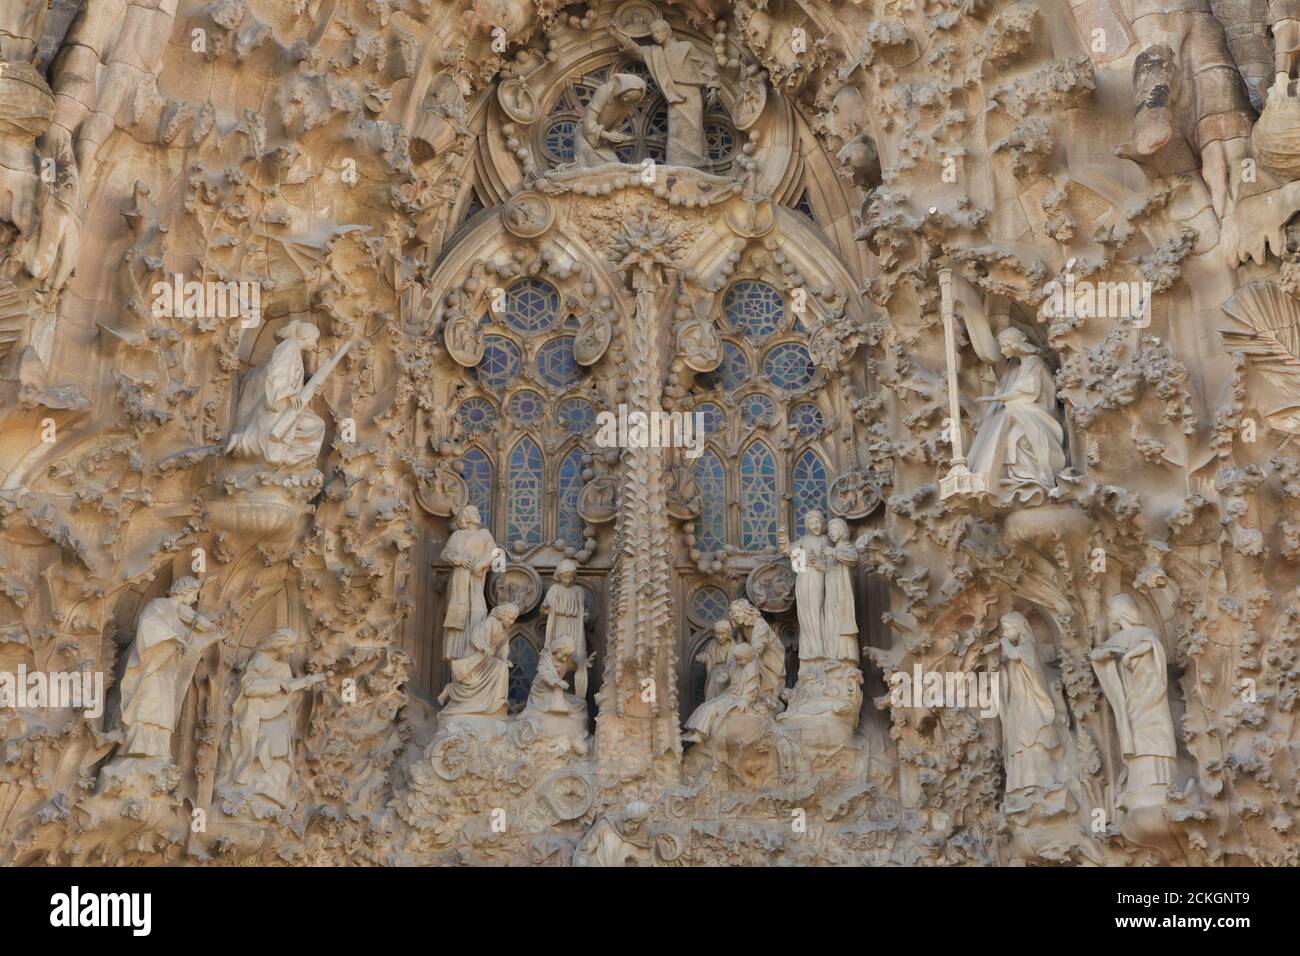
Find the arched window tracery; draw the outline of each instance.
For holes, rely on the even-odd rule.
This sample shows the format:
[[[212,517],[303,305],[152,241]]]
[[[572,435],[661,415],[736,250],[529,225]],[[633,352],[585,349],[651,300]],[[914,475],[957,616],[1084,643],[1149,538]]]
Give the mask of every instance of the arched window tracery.
[[[726,473],[720,457],[713,448],[706,448],[692,465],[692,475],[701,498],[700,513],[696,521],[696,548],[703,552],[715,552],[724,548],[727,542],[727,527],[726,516],[727,502]]]
[[[519,546],[530,548],[543,544],[543,516],[544,474],[541,450],[533,439],[525,436],[514,445],[509,454],[506,478],[506,540],[512,548]]]
[[[585,455],[581,447],[575,446],[560,460],[556,477],[556,538],[569,548],[581,549],[584,543],[584,523],[578,509],[578,500],[583,484],[583,459]]]
[[[765,442],[758,439],[746,447],[741,456],[739,465],[740,547],[745,552],[758,552],[775,548],[778,517],[777,496],[777,475],[776,458]]]
[[[793,523],[796,538],[804,533],[804,516],[808,511],[817,510],[826,516],[827,495],[829,484],[828,471],[821,456],[811,449],[805,449],[795,460],[791,475],[791,484]]]

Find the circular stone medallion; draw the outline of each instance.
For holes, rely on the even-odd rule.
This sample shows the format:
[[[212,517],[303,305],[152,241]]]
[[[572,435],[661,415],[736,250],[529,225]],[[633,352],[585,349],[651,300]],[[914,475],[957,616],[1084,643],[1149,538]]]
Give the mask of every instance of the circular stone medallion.
[[[498,103],[509,118],[515,122],[525,125],[531,124],[538,118],[539,108],[537,97],[522,79],[512,78],[501,82],[497,89]]]
[[[610,475],[604,475],[595,478],[587,483],[580,492],[577,505],[580,516],[589,524],[603,524],[613,520],[617,516],[619,487],[617,477]]]
[[[443,331],[444,344],[448,354],[456,363],[464,367],[474,367],[482,360],[485,347],[485,338],[477,322],[467,315],[457,315],[446,324]]]
[[[502,211],[502,220],[504,228],[513,235],[527,239],[536,238],[549,230],[554,222],[555,214],[550,202],[544,195],[534,192],[524,192],[511,197],[504,205]]]
[[[629,0],[618,7],[611,20],[622,32],[635,39],[650,36],[652,23],[661,17],[654,7],[643,0]]]
[[[494,572],[489,576],[487,591],[494,607],[506,603],[513,603],[517,605],[521,616],[532,611],[542,599],[542,585],[539,573],[527,565],[510,565],[504,571]]]

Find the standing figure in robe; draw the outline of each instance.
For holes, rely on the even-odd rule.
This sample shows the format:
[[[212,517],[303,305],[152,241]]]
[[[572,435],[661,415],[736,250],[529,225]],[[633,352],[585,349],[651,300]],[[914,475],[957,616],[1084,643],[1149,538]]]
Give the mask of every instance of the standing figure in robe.
[[[566,558],[558,563],[554,576],[554,581],[548,589],[540,609],[547,618],[543,655],[550,655],[560,679],[574,671],[574,693],[579,699],[586,700],[589,663],[585,635],[585,589],[576,583],[577,562]]]
[[[1029,623],[1022,613],[1012,612],[1001,617],[1002,633],[1000,643],[1002,662],[998,691],[1006,773],[1006,791],[1008,795],[1034,788],[1053,789],[1058,782],[1055,758],[1062,742],[1056,724],[1056,709],[1049,687],[1049,683]]]
[[[237,459],[260,461],[270,465],[295,467],[314,462],[319,454],[325,433],[325,422],[306,406],[303,394],[306,380],[302,351],[316,352],[320,332],[309,322],[294,320],[275,334],[280,341],[265,364],[253,371],[241,390],[225,452]],[[286,432],[277,437],[277,425],[285,415],[294,413],[296,418]]]
[[[1092,663],[1102,689],[1114,713],[1126,770],[1126,791],[1134,792],[1150,786],[1170,784],[1173,780],[1176,752],[1174,730],[1168,697],[1167,658],[1158,634],[1144,623],[1136,602],[1131,595],[1118,594],[1108,604],[1109,639],[1091,652]]]
[[[754,649],[758,662],[760,681],[760,702],[766,711],[774,714],[782,705],[781,694],[785,687],[785,649],[780,639],[753,604],[745,599],[737,599],[730,604],[729,613],[732,623],[742,630],[742,637]]]
[[[481,518],[476,506],[466,505],[461,511],[458,520],[459,529],[451,534],[443,550],[442,559],[452,566],[447,595],[447,609],[444,621],[443,659],[449,662],[467,656],[470,651],[469,639],[474,630],[487,614],[484,592],[486,576],[498,547],[489,530],[481,528]]]
[[[778,544],[781,550],[790,557],[795,574],[795,597],[799,630],[799,661],[822,659],[829,656],[823,623],[825,596],[825,553],[832,543],[824,533],[824,520],[821,511],[814,510],[806,513],[804,519],[806,532],[792,547],[785,528],[778,529]]]
[[[509,630],[519,615],[519,607],[511,602],[495,606],[471,634],[469,654],[451,662],[451,683],[439,694],[438,702],[444,705],[440,715],[482,716],[503,719],[507,714],[509,682]]]
[[[823,622],[822,628],[828,657],[838,660],[855,661],[859,660],[858,631],[853,591],[853,570],[859,562],[859,553],[850,541],[848,525],[842,518],[834,518],[829,522],[828,531],[830,545],[825,554],[826,565]]]
[[[981,422],[969,456],[968,466],[971,472],[984,475],[987,492],[1000,504],[1040,503],[1055,486],[1056,474],[1064,468],[1063,429],[1056,415],[1056,393],[1052,375],[1036,348],[1018,328],[1010,327],[999,333],[998,340],[1002,353],[1011,360],[996,394],[978,397],[977,401],[991,406]]]
[[[574,149],[574,165],[579,168],[589,168],[608,163],[621,162],[615,148],[629,142],[630,136],[620,130],[628,116],[645,97],[646,84],[642,78],[631,74],[617,73],[597,88],[586,108],[575,136]]]
[[[284,808],[289,808],[292,773],[292,702],[297,695],[325,680],[323,672],[295,678],[289,661],[296,637],[290,628],[280,628],[271,634],[258,648],[246,666],[240,682],[240,694],[234,706],[230,744],[231,779],[238,788],[267,799]]]
[[[167,596],[150,601],[142,611],[120,686],[120,721],[125,738],[115,757],[171,759],[171,742],[184,692],[192,677],[202,651],[222,635],[213,623],[194,609],[200,586],[195,578],[186,576],[174,582]],[[205,633],[204,638],[190,639],[193,631]]]
[[[675,39],[671,26],[661,18],[651,25],[652,45],[642,46],[616,26],[611,25],[610,30],[623,51],[644,63],[668,103],[668,129],[667,164],[698,167],[707,162],[708,154],[704,125],[704,89],[717,89],[719,82],[714,64],[688,41]]]
[[[703,650],[696,654],[694,660],[706,668],[706,679],[704,700],[711,700],[723,692],[730,679],[729,670],[732,644],[734,640],[732,624],[727,618],[716,621],[713,628],[714,637]]]

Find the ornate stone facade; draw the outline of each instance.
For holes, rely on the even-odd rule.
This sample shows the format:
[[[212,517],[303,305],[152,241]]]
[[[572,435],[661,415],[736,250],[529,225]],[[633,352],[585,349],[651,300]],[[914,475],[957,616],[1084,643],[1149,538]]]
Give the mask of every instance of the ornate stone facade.
[[[7,0],[0,21],[0,864],[1297,864],[1300,618],[1300,209],[1299,28],[1287,4],[1154,0],[856,2],[455,0]]]

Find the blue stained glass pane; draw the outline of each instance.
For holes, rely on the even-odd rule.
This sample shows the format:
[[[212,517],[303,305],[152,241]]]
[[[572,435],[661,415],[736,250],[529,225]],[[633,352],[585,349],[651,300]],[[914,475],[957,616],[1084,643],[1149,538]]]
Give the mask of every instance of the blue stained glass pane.
[[[475,370],[478,379],[484,386],[495,390],[499,390],[509,384],[519,373],[521,361],[519,349],[512,341],[500,336],[486,335],[483,356]]]
[[[809,200],[806,190],[800,197],[794,208],[798,211],[802,213],[815,222],[816,218],[813,209]]]
[[[483,527],[491,529],[492,525],[493,473],[492,464],[484,452],[477,448],[471,448],[462,456],[462,474],[469,492],[469,502],[474,505],[480,513]]]
[[[631,61],[620,65],[615,68],[615,73],[629,73],[640,77],[646,82],[646,93],[643,101],[648,101],[660,91],[653,77],[643,63],[636,61]]]
[[[806,388],[812,381],[815,370],[814,364],[808,351],[802,344],[789,342],[776,346],[768,352],[764,360],[763,369],[764,375],[773,385],[787,392],[795,392]]]
[[[532,683],[537,671],[538,659],[538,652],[527,639],[520,634],[510,639],[509,646],[509,659],[511,664],[508,687],[508,712],[513,714],[523,709],[527,702]]]
[[[722,410],[716,403],[706,402],[696,406],[694,411],[701,416],[702,432],[707,436],[711,436],[719,432],[726,422]]]
[[[513,448],[508,459],[507,482],[507,542],[511,545],[521,541],[527,547],[539,546],[542,542],[543,469],[541,452],[537,444],[528,438],[523,438]]]
[[[725,592],[716,587],[706,586],[696,590],[691,597],[690,604],[693,617],[700,622],[715,622],[726,616],[730,603]]]
[[[526,389],[515,393],[511,398],[508,405],[508,413],[515,422],[524,425],[531,424],[541,419],[544,409],[544,401],[540,394],[530,389]]]
[[[742,397],[740,405],[741,415],[743,423],[749,427],[762,426],[770,423],[775,411],[775,405],[771,399],[760,393],[753,393]]]
[[[817,510],[826,516],[828,480],[826,467],[819,456],[812,450],[806,450],[797,460],[793,468],[792,483],[795,537],[804,535],[804,515],[811,510]]]
[[[584,435],[591,431],[595,424],[595,411],[591,404],[584,399],[572,398],[561,403],[558,409],[558,420],[562,428],[570,435]]]
[[[735,134],[728,125],[718,122],[707,122],[705,126],[705,133],[710,162],[718,162],[730,159],[735,150]]]
[[[780,292],[769,284],[755,280],[743,280],[734,284],[726,293],[723,306],[726,319],[731,328],[753,340],[760,341],[776,331],[784,318],[784,302]]]
[[[722,362],[717,370],[701,376],[697,379],[703,389],[712,390],[720,384],[726,392],[734,391],[745,384],[749,377],[749,367],[748,360],[743,350],[734,343],[724,340]]]
[[[495,422],[496,416],[495,409],[491,403],[482,397],[472,397],[461,403],[457,411],[457,418],[466,433],[474,434],[485,433],[491,430]]]
[[[584,524],[578,512],[578,498],[583,485],[582,470],[583,449],[575,447],[565,456],[560,465],[557,484],[557,537],[564,540],[570,546],[581,549],[584,543]]]
[[[788,416],[790,424],[802,438],[811,438],[820,433],[825,427],[825,419],[823,413],[817,406],[810,403],[801,403],[790,409]]]
[[[539,351],[537,357],[537,368],[539,376],[548,384],[558,388],[566,388],[576,383],[582,377],[583,369],[578,365],[574,356],[574,336],[564,335],[547,342]]]
[[[713,449],[706,449],[696,460],[692,467],[692,474],[701,499],[700,513],[696,521],[696,548],[705,552],[714,552],[722,549],[726,543],[726,512],[727,500],[725,474],[721,461]]]
[[[506,323],[517,330],[529,334],[549,330],[558,318],[560,299],[557,290],[548,283],[530,278],[513,283],[506,291]]]
[[[554,121],[547,127],[544,138],[544,148],[554,162],[563,163],[571,163],[574,159],[574,144],[576,124],[572,118],[563,118]]]
[[[741,456],[740,479],[741,550],[748,552],[761,551],[775,546],[777,521],[777,490],[775,457],[762,441],[749,445]]]

